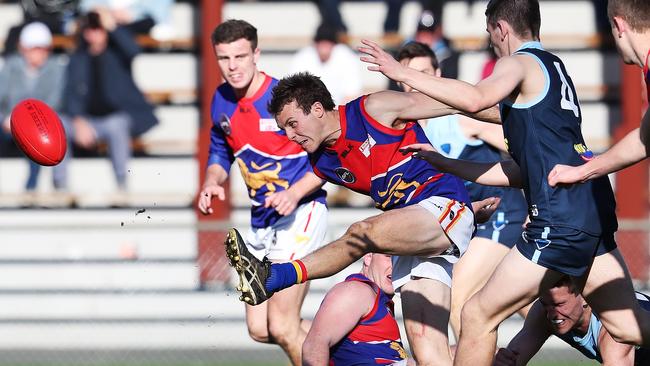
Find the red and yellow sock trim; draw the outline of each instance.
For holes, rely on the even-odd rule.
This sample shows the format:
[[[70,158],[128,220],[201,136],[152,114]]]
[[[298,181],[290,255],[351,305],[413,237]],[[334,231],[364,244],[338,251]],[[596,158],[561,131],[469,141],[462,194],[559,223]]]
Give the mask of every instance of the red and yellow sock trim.
[[[294,267],[296,271],[297,277],[296,283],[298,284],[303,283],[307,281],[307,271],[305,266],[302,261],[298,260],[296,260],[291,262]]]

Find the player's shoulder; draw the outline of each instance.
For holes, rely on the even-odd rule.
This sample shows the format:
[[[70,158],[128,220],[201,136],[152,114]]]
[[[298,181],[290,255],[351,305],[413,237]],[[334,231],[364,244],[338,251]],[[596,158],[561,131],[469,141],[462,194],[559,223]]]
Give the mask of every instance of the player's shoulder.
[[[335,299],[354,299],[357,301],[362,301],[367,298],[373,300],[376,294],[372,286],[372,284],[366,281],[352,280],[338,283],[328,292],[327,297]]]

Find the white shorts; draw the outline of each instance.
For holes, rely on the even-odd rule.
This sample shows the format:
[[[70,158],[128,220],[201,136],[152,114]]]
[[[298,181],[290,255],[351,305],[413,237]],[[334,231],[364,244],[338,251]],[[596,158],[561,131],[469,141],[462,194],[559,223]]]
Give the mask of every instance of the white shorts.
[[[392,283],[396,291],[413,278],[427,278],[437,280],[451,287],[451,280],[453,265],[467,249],[475,229],[473,212],[461,202],[442,197],[434,196],[417,203],[431,213],[431,218],[436,220],[452,243],[453,245],[447,253],[441,255],[424,257],[417,256],[393,256]]]
[[[325,204],[313,200],[297,207],[292,214],[281,218],[273,225],[269,227],[249,230],[247,237],[247,249],[260,260],[265,256],[271,261],[287,261],[301,258],[323,246],[327,224],[327,208]]]

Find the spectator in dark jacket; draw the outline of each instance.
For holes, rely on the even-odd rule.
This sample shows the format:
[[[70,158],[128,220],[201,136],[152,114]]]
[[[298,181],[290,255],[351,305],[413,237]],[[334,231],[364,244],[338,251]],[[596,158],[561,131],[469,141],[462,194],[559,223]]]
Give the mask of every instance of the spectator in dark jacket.
[[[131,138],[140,135],[148,130],[158,122],[153,112],[153,107],[147,102],[135,83],[131,73],[131,64],[139,49],[132,36],[127,30],[117,26],[114,20],[107,11],[89,12],[82,21],[80,43],[78,49],[71,55],[67,76],[67,83],[64,95],[64,109],[69,130],[75,143],[84,148],[92,148],[99,141],[106,141],[119,190],[123,192],[126,188],[127,163],[131,156]]]

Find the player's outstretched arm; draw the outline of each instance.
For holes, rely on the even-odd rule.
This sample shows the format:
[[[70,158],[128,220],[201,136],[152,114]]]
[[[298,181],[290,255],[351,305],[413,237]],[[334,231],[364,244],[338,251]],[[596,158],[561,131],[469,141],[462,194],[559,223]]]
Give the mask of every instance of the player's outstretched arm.
[[[522,187],[521,174],[519,167],[513,160],[508,160],[486,163],[461,160],[447,158],[435,151],[431,145],[425,144],[414,144],[406,146],[400,150],[404,153],[413,152],[413,157],[426,161],[440,171],[449,173],[466,180],[489,186]]]
[[[368,70],[380,72],[393,80],[404,83],[425,94],[462,112],[476,113],[491,107],[497,104],[511,94],[523,80],[525,75],[525,69],[522,63],[514,56],[501,58],[496,64],[493,72],[489,77],[474,85],[458,80],[438,77],[420,72],[402,65],[376,43],[368,40],[361,40],[365,46],[357,48],[363,55],[360,60],[369,63]]]
[[[459,116],[459,123],[463,131],[468,135],[474,138],[479,139],[499,150],[507,153],[507,147],[504,138],[503,129],[501,126],[492,124],[485,124],[472,118],[465,116]]]
[[[329,349],[345,337],[356,325],[372,308],[374,304],[375,293],[367,284],[355,281],[339,283],[329,291],[316,314],[309,332],[303,344],[302,353],[304,366],[328,366],[330,357]]]
[[[212,214],[213,210],[211,206],[212,198],[216,196],[220,200],[225,200],[225,191],[222,185],[228,177],[228,174],[222,166],[218,164],[212,164],[207,169],[205,178],[197,202],[198,209],[205,215]]]
[[[541,303],[536,300],[527,316],[523,327],[518,333],[510,342],[506,348],[499,349],[495,357],[494,366],[521,366],[526,365],[539,350],[545,342],[552,334],[546,317],[546,313],[542,307]]]
[[[288,189],[271,194],[265,200],[264,207],[272,207],[281,215],[285,216],[291,214],[296,208],[302,198],[314,192],[322,187],[325,181],[321,179],[312,172],[307,172],[304,176],[293,184]]]

